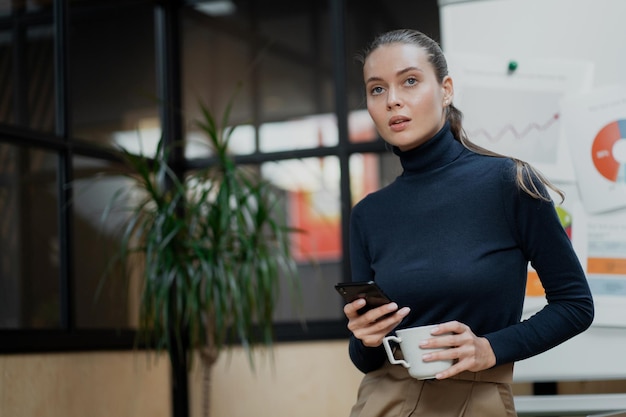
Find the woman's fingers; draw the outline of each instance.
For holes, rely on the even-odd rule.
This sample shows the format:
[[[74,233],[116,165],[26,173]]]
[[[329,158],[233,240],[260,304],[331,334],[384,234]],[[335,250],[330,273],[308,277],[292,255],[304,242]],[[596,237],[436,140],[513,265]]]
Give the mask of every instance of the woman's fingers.
[[[423,361],[447,360],[451,359],[455,361],[454,365],[436,377],[441,379],[446,378],[467,370],[475,372],[490,368],[495,365],[496,359],[490,344],[486,338],[476,336],[468,326],[459,322],[454,321],[440,324],[432,332],[433,336],[437,336],[428,339],[420,343],[420,347],[424,349],[449,348],[444,350],[435,352],[430,352],[423,355]]]
[[[382,344],[382,339],[394,329],[411,310],[407,307],[398,309],[398,305],[392,302],[370,310],[363,314],[359,315],[357,311],[365,305],[364,300],[357,300],[344,306],[344,312],[349,319],[348,328],[354,335],[358,339],[366,346],[378,346]]]

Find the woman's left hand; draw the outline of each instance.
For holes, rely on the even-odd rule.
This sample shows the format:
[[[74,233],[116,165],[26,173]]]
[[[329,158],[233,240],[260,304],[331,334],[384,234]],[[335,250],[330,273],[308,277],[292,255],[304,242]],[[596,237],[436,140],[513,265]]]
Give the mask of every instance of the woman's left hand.
[[[491,368],[496,364],[496,358],[489,342],[486,338],[476,336],[470,328],[470,327],[457,321],[453,321],[439,324],[431,333],[434,336],[449,333],[453,334],[437,337],[429,338],[420,344],[420,348],[437,348],[448,347],[450,348],[442,351],[424,354],[423,358],[425,362],[440,360],[455,360],[455,362],[450,368],[436,375],[436,379],[443,379],[451,377],[465,371],[469,371],[476,372]]]

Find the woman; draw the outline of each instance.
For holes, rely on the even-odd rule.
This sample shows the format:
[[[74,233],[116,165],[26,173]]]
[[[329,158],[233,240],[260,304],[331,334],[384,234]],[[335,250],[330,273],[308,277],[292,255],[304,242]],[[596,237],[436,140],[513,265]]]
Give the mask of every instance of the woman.
[[[363,67],[368,109],[378,131],[399,158],[404,171],[392,184],[367,196],[354,207],[351,219],[351,258],[353,281],[374,280],[395,301],[360,315],[356,312],[366,303],[360,299],[344,306],[351,335],[349,354],[356,367],[365,373],[351,417],[458,416],[516,416],[510,388],[514,362],[548,350],[588,328],[593,320],[593,301],[584,273],[545,188],[557,190],[534,169],[522,161],[492,153],[469,142],[461,126],[462,113],[452,105],[454,90],[443,53],[436,42],[418,31],[397,30],[379,36],[364,54]],[[424,348],[451,347],[425,356],[423,360],[454,359],[453,365],[434,379],[422,381],[410,377],[403,367],[389,364],[381,340],[393,330],[438,323],[433,335],[453,333],[447,336],[429,339],[421,343]],[[538,272],[549,303],[531,318],[520,323],[529,261]]]

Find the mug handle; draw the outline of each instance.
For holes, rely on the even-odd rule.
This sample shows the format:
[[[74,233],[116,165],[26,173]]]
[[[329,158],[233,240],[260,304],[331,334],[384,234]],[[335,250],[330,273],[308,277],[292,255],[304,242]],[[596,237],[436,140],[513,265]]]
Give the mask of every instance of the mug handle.
[[[383,339],[383,345],[389,360],[391,364],[399,364],[407,368],[411,367],[409,363],[403,360],[399,360],[394,357],[392,350],[389,343],[391,341],[398,343],[402,342],[400,338],[395,336],[388,336]]]

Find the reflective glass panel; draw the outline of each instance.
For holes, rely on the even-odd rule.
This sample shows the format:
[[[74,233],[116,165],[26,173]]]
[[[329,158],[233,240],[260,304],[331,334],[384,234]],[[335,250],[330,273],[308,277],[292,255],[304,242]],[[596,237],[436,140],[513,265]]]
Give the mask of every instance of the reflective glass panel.
[[[333,286],[337,282],[341,281],[341,227],[339,185],[339,161],[335,156],[322,158],[307,158],[265,163],[261,167],[262,176],[280,190],[283,197],[290,226],[301,231],[292,235],[292,253],[298,264],[298,274],[301,284],[301,299],[290,299],[289,287],[283,284],[277,316],[278,321],[292,321],[302,317],[308,320],[336,319],[341,317],[341,298],[335,296]]]
[[[38,20],[36,24],[24,18],[24,13],[20,13],[20,17],[16,17],[13,31],[0,32],[0,96],[0,123],[11,124],[30,129],[47,132],[55,131],[55,92],[54,77],[55,73],[53,51],[53,29],[49,19]]]
[[[390,151],[381,154],[369,153],[362,153],[353,154],[350,158],[350,178],[353,206],[368,194],[384,187],[394,181],[396,177],[402,173],[402,167],[397,156]]]
[[[136,317],[138,310],[136,290],[133,279],[127,281],[121,265],[112,261],[119,255],[120,231],[126,218],[123,209],[128,203],[128,195],[122,192],[129,189],[129,180],[120,175],[120,167],[105,161],[84,157],[76,157],[74,160],[73,203],[75,296],[76,326],[80,328],[124,328],[137,323]],[[112,204],[119,194],[120,198],[117,204]]]
[[[0,90],[0,124],[10,124],[14,123],[14,107],[13,98],[15,93],[14,80],[15,76],[13,70],[14,57],[13,53],[15,46],[13,43],[13,36],[11,32],[7,30],[6,31],[0,30],[0,85],[4,86]],[[2,15],[2,3],[0,3],[0,18]]]
[[[331,63],[331,40],[328,34],[328,10],[325,2],[213,2],[196,2],[187,8],[183,16],[183,87],[188,146],[190,148],[198,130],[196,121],[202,118],[201,105],[207,106],[216,120],[221,121],[223,112],[232,97],[236,95],[228,124],[251,126],[253,135],[243,146],[233,146],[234,153],[251,153],[256,151],[300,149],[319,146],[317,139],[310,143],[305,144],[298,140],[283,142],[278,146],[276,141],[259,135],[260,126],[306,118],[316,115],[331,114],[334,109],[334,92]],[[188,156],[195,158],[206,156],[193,150]],[[262,144],[257,150],[257,142]]]
[[[73,135],[81,139],[107,145],[120,142],[149,148],[160,135],[160,122],[158,118],[158,97],[156,87],[154,25],[154,11],[151,5],[133,5],[126,7],[117,6],[111,9],[81,9],[82,3],[71,9],[70,24],[71,108]]]
[[[57,157],[55,153],[0,143],[0,328],[54,328],[59,326],[60,320],[59,289],[59,249],[57,168],[58,164]]]
[[[278,56],[269,54],[260,62],[260,108],[262,120],[280,120],[317,113],[317,109],[315,105],[314,94],[319,87],[315,84],[315,73],[309,63],[305,63],[288,56]]]
[[[253,89],[252,80],[253,69],[258,51],[252,50],[248,38],[237,33],[237,29],[241,22],[235,23],[231,21],[228,26],[224,26],[226,21],[236,16],[236,9],[230,13],[227,9],[221,11],[214,9],[216,3],[209,2],[186,8],[182,18],[183,39],[182,44],[182,76],[185,127],[186,131],[186,157],[193,159],[204,158],[211,154],[206,131],[198,124],[207,122],[203,108],[210,114],[220,128],[224,128],[224,117],[230,102],[232,103],[226,123],[227,126],[236,125],[235,136],[231,142],[231,152],[238,154],[249,154],[255,150],[256,133],[253,123],[252,93]]]
[[[262,124],[259,130],[260,148],[261,152],[273,152],[297,149],[307,149],[316,148],[322,146],[332,146],[338,144],[338,135],[336,123],[336,118],[334,114],[325,114],[304,117],[296,119]]]

